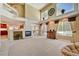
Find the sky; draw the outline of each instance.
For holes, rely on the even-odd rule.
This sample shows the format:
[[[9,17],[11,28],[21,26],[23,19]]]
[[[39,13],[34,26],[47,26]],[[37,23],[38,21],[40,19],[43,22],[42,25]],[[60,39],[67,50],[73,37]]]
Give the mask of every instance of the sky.
[[[67,12],[73,9],[73,3],[58,3],[57,5],[58,9],[65,9],[65,12]]]

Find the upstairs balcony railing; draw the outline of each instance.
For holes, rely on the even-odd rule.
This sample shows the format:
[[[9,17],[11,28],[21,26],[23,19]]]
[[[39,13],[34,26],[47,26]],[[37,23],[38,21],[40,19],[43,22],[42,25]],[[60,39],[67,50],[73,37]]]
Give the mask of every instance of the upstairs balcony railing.
[[[11,7],[10,5],[3,3],[4,4],[0,4],[0,7],[4,9],[10,13],[16,16],[18,16],[18,11]]]

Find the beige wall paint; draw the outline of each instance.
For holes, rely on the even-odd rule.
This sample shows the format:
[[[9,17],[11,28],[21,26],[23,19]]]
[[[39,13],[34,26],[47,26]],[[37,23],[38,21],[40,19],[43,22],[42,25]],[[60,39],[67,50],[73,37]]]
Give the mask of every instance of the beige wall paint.
[[[76,21],[70,22],[70,23],[72,27],[72,31],[76,31],[76,33],[73,33],[72,37],[59,35],[56,35],[56,38],[59,39],[70,40],[72,42],[79,42],[79,16],[77,16],[76,19]]]
[[[77,16],[76,19],[76,21],[72,22],[69,23],[72,25],[72,30],[78,32],[76,34],[72,34],[74,35],[70,37],[68,36],[56,35],[57,40],[58,39],[69,40],[73,42],[76,41],[74,42],[79,41],[79,16]],[[57,30],[57,28],[58,24],[56,24],[52,21],[50,21],[48,25],[48,32],[49,30],[53,30],[53,29]],[[47,6],[41,10],[41,13],[47,10],[48,10],[53,7],[56,9],[56,5],[55,4],[51,4]],[[56,12],[54,15],[50,17],[49,15],[49,18],[56,16]]]
[[[50,21],[48,24],[48,31],[49,31],[52,30],[50,31],[56,30],[56,23],[55,25],[54,21]]]
[[[12,3],[9,4],[9,5],[18,11],[19,16],[21,17],[25,17],[25,4],[17,3],[18,4],[14,3],[10,4]]]
[[[74,42],[79,41],[79,16],[77,16],[76,19],[76,23],[74,25],[76,33],[74,33],[74,41],[76,41]]]
[[[56,4],[55,3],[52,3],[48,4],[48,5],[39,11],[42,13],[47,10],[50,10],[51,8],[55,8],[55,12],[52,16],[48,16],[48,18],[52,18],[52,17],[56,16]]]
[[[40,20],[40,11],[30,5],[26,4],[25,8],[26,12],[25,11],[26,18],[33,20],[37,20],[36,21]]]
[[[56,30],[57,26],[58,25],[53,22],[55,21],[50,21],[47,26],[47,31],[49,31],[52,30],[50,31]],[[51,8],[55,8],[56,9],[56,4],[52,3],[49,4],[42,9],[40,10],[40,14],[46,11],[46,10],[50,10]],[[55,16],[56,16],[56,11],[55,12],[52,16],[48,16],[49,19]]]

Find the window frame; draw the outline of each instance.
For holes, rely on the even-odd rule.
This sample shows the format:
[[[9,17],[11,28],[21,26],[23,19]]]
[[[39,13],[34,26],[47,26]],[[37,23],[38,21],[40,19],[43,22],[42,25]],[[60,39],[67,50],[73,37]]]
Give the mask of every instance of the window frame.
[[[45,12],[41,12],[41,19],[42,21],[44,16],[44,20],[47,20],[48,18],[48,10],[43,11]]]
[[[57,33],[58,35],[62,35],[62,36],[72,36],[73,35],[72,28],[71,28],[71,25],[70,22],[66,21],[66,22],[68,22],[67,25],[70,25],[66,27],[69,27],[70,29],[69,30],[67,29],[67,31],[64,31],[63,28],[64,27],[64,23],[66,24],[65,21],[61,21],[61,22],[59,22],[59,24],[58,24]],[[60,30],[60,27],[61,27],[61,30]],[[61,25],[61,26],[60,26]],[[66,26],[66,25],[65,25]],[[66,30],[66,29],[65,30]]]
[[[73,4],[73,8],[71,10],[68,10],[67,12],[63,13],[66,14],[75,11],[75,6],[76,6],[75,3],[72,3]],[[58,14],[58,7],[57,4],[62,4],[62,3],[56,3],[56,16],[59,16],[63,14]],[[64,4],[64,3],[63,4]],[[66,4],[66,3],[65,3]],[[61,12],[60,13],[61,13]]]

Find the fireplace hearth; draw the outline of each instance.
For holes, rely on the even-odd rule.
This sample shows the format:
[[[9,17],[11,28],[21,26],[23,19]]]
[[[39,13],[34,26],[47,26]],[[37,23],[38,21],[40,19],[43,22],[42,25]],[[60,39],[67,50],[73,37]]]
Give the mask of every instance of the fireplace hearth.
[[[14,40],[24,39],[23,38],[22,31],[14,31],[13,35],[14,33]]]

